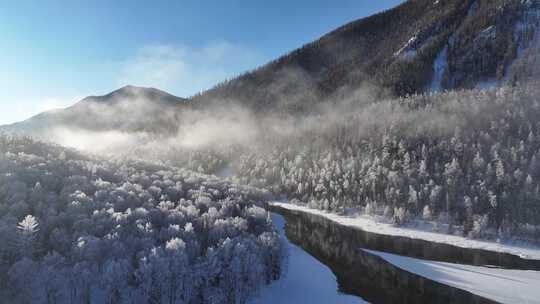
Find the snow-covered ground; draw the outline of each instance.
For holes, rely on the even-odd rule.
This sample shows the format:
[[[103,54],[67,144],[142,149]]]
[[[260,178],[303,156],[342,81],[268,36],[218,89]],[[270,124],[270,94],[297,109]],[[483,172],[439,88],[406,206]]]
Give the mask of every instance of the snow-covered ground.
[[[395,58],[396,57],[403,55],[406,57],[410,57],[408,56],[414,57],[414,56],[416,53],[416,49],[412,47],[417,40],[418,38],[415,34],[414,36],[410,38],[406,44],[400,49],[396,52],[394,54]]]
[[[431,91],[434,92],[440,92],[442,89],[442,82],[443,76],[447,66],[448,54],[448,48],[446,45],[437,56],[434,62],[434,67],[433,65],[434,73],[433,78],[431,86]]]
[[[378,256],[397,267],[404,270],[443,284],[461,289],[483,297],[503,303],[540,303],[540,272],[536,271],[516,270],[501,269],[457,264],[416,259],[377,251],[362,249],[367,252]]]
[[[355,303],[367,303],[358,297],[339,293],[336,278],[329,268],[297,246],[287,241],[289,256],[289,265],[285,277],[273,283],[268,287],[263,289],[258,297],[253,300],[252,303],[302,303],[319,304],[334,303],[338,304]],[[286,239],[284,230],[285,220],[281,215],[273,214],[272,219],[281,236]]]
[[[279,202],[272,202],[271,205],[281,207],[286,209],[299,211],[322,216],[328,219],[343,225],[359,228],[365,231],[379,234],[406,237],[439,243],[442,243],[464,248],[479,249],[512,254],[519,256],[523,258],[540,260],[540,247],[531,245],[507,244],[489,241],[475,240],[459,236],[433,232],[410,228],[396,227],[390,224],[377,222],[370,217],[366,216],[343,216],[309,208],[302,206]]]

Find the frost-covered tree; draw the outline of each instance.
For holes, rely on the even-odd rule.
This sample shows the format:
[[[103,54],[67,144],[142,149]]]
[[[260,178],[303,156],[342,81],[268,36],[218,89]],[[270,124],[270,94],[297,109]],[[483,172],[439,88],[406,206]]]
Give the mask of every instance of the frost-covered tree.
[[[265,210],[256,206],[264,203],[269,196],[266,191],[221,180],[214,177],[175,167],[128,159],[115,159],[106,161],[60,147],[36,142],[29,139],[0,135],[0,240],[6,246],[0,246],[0,295],[14,303],[197,303],[218,299],[224,303],[244,303],[262,286],[280,277],[283,258],[283,246]],[[231,277],[230,285],[223,285],[222,277]],[[235,268],[229,267],[234,259]]]
[[[20,254],[27,257],[32,257],[36,248],[36,241],[39,223],[35,217],[31,215],[27,215],[18,223],[17,228],[19,231],[19,237],[17,245],[19,248]]]

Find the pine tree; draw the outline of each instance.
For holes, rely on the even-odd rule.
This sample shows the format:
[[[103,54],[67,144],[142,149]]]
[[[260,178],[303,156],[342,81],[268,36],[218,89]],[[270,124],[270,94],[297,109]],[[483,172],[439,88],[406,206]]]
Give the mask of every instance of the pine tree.
[[[17,227],[19,231],[18,247],[22,255],[28,257],[32,257],[36,248],[34,247],[36,246],[35,241],[36,241],[39,223],[35,217],[31,215],[27,215],[18,223]]]

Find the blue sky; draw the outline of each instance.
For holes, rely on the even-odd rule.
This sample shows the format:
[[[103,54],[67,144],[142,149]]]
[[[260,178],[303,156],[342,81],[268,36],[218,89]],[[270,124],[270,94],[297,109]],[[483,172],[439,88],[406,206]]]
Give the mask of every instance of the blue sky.
[[[355,0],[299,1],[227,0],[218,1],[192,0],[146,1],[130,0],[60,0],[1,1],[0,6],[0,67],[0,124],[22,120],[45,110],[67,106],[89,95],[102,95],[127,84],[157,87],[179,96],[188,96],[206,89],[223,80],[263,64],[308,42],[345,23],[398,5],[403,0]]]

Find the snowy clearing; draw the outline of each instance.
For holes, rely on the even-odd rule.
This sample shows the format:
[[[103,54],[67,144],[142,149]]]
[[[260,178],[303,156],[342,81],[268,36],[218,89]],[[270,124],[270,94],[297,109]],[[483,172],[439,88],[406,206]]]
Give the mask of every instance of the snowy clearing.
[[[461,289],[486,298],[503,303],[540,303],[540,272],[536,271],[516,270],[501,269],[457,264],[416,259],[377,251],[361,249],[369,253],[380,257],[397,267],[404,270],[443,284]]]
[[[285,234],[284,228],[286,220],[278,214],[272,214],[272,221],[278,230],[281,237],[287,240],[289,257],[288,263],[289,265],[284,277],[267,287],[262,289],[259,296],[253,299],[252,303],[310,303],[314,304],[333,303],[339,304],[354,303],[367,303],[358,297],[339,293],[335,276],[328,267],[320,262],[301,248],[289,242]]]
[[[426,231],[410,228],[396,227],[390,224],[377,222],[367,216],[361,216],[355,217],[347,216],[343,216],[309,208],[302,206],[279,202],[271,202],[270,204],[277,207],[304,212],[321,216],[338,223],[347,226],[359,228],[365,231],[385,235],[389,235],[423,240],[438,243],[442,243],[463,248],[479,249],[512,254],[519,256],[522,258],[540,260],[540,247],[529,245],[515,245],[479,240],[474,240],[459,236]]]

